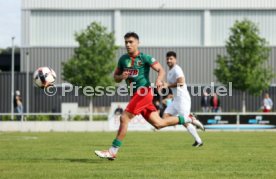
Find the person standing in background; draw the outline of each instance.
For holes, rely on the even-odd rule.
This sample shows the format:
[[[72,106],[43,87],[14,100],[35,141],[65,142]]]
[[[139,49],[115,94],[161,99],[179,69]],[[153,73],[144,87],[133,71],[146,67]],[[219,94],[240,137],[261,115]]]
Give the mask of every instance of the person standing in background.
[[[210,101],[211,111],[214,112],[220,112],[221,111],[220,108],[221,108],[220,105],[220,100],[215,92],[211,98],[210,97]]]
[[[267,93],[265,93],[263,101],[263,112],[270,112],[273,106],[273,102],[269,96],[269,94]]]
[[[209,112],[209,101],[208,94],[205,92],[204,92],[202,97],[201,98],[201,104],[202,112]]]
[[[18,89],[15,93],[14,100],[14,105],[15,113],[17,113],[21,115],[16,115],[16,118],[18,121],[21,120],[22,115],[23,111],[23,107],[22,98],[19,90]]]

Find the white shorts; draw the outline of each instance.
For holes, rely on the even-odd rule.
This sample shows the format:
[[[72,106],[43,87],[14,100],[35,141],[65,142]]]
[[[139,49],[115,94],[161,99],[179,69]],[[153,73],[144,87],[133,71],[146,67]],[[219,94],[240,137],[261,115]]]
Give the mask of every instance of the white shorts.
[[[190,114],[191,106],[191,102],[190,100],[186,100],[176,101],[175,100],[165,109],[164,114],[169,114],[173,116],[182,115],[180,116],[188,117]]]

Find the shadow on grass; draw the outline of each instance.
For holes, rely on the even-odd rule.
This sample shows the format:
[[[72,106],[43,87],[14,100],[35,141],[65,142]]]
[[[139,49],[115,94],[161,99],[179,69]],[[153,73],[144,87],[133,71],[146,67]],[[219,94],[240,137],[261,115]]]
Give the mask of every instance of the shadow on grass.
[[[46,159],[40,158],[42,159],[35,158],[37,159],[29,159],[26,161],[37,162],[41,162],[45,161],[52,162],[64,162],[81,163],[101,163],[109,162],[111,161],[99,158],[79,158],[81,159],[75,158],[52,158]]]
[[[100,163],[108,161],[109,160],[105,160],[100,158],[97,158],[93,159],[64,159],[71,162],[82,163]]]

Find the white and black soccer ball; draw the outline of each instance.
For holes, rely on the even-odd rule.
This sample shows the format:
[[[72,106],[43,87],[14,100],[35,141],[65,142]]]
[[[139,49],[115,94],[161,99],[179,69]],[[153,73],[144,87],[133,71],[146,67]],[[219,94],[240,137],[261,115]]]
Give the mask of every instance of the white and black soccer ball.
[[[33,77],[33,82],[36,87],[42,88],[46,88],[46,87],[54,85],[56,78],[56,74],[54,70],[49,67],[40,67],[34,72]]]

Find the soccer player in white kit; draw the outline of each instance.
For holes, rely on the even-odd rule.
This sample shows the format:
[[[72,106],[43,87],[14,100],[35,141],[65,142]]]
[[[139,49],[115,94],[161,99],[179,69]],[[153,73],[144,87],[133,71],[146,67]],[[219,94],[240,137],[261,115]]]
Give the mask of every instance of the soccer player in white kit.
[[[174,98],[173,97],[173,102],[165,109],[163,117],[164,118],[171,116],[181,115],[185,117],[185,118],[192,117],[190,113],[191,107],[191,100],[190,95],[187,89],[187,86],[185,82],[185,77],[183,72],[180,66],[178,64],[177,66],[176,57],[176,53],[172,51],[168,51],[166,55],[166,59],[169,70],[167,74],[167,83],[164,84],[164,87],[170,88],[172,91]],[[194,147],[199,147],[203,145],[203,143],[197,132],[197,131],[194,125],[190,123],[189,123],[184,124],[184,125],[195,140]]]

